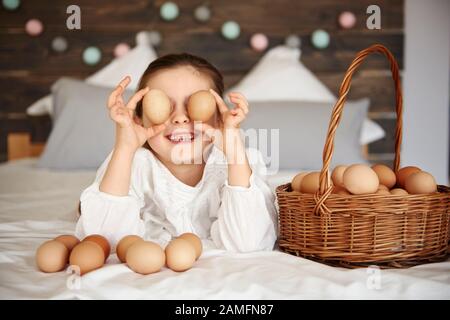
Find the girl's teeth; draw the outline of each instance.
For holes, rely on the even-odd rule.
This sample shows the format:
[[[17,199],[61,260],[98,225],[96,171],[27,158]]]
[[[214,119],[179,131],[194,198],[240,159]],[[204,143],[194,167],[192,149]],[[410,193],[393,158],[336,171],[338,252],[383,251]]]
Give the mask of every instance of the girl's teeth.
[[[170,136],[170,140],[176,142],[183,142],[190,141],[194,138],[193,137],[192,135],[180,135],[178,136]]]

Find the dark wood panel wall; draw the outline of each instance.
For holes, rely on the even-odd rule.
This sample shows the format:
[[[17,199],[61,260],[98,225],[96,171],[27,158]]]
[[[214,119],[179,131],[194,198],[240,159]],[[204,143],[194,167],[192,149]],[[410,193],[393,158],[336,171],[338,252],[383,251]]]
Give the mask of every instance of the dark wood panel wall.
[[[269,37],[271,47],[282,44],[286,35],[294,33],[302,37],[302,61],[336,94],[343,75],[356,52],[374,43],[384,44],[392,51],[403,69],[403,0],[310,0],[226,0],[208,1],[213,14],[209,23],[198,23],[193,16],[194,8],[206,2],[202,0],[191,0],[175,1],[180,7],[180,15],[174,22],[165,22],[159,16],[159,7],[165,1],[135,0],[123,1],[101,0],[92,1],[88,0],[40,0],[36,1],[22,1],[20,8],[12,12],[0,9],[0,120],[0,160],[6,159],[6,133],[14,131],[30,131],[35,141],[45,140],[52,125],[48,117],[30,118],[25,115],[25,109],[39,98],[47,94],[52,83],[62,76],[84,78],[113,59],[113,49],[118,42],[126,42],[134,47],[135,34],[141,30],[155,29],[161,32],[164,41],[157,50],[158,55],[174,52],[185,51],[203,56],[217,66],[224,74],[227,87],[234,84],[245,75],[263,54],[252,51],[248,44],[252,33],[263,32]],[[383,56],[374,56],[365,62],[353,80],[350,98],[371,97],[370,116],[387,130],[387,137],[368,146],[372,160],[390,160],[393,156],[393,133],[395,129],[394,102],[394,91],[388,65]],[[331,36],[330,46],[323,50],[314,49],[310,41],[309,35],[318,27],[327,30]],[[81,30],[67,30],[66,25],[66,7],[75,3],[81,7]],[[228,20],[239,21],[242,35],[236,40],[227,42],[220,34],[221,24]],[[86,66],[81,59],[83,48],[94,44],[102,50],[103,58],[97,66]],[[381,30],[367,30],[366,25],[366,9],[372,3],[381,7]],[[351,10],[357,16],[357,24],[352,30],[343,30],[338,27],[337,19],[339,12]],[[31,18],[37,18],[44,22],[45,30],[39,37],[29,37],[24,30],[24,23]],[[69,40],[69,48],[64,54],[51,51],[51,40],[60,34]]]

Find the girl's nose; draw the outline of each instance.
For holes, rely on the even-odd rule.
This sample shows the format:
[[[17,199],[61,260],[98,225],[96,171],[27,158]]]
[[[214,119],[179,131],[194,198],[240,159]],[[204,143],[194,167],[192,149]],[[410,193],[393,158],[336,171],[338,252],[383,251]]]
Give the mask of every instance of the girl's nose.
[[[172,117],[172,123],[177,124],[189,123],[190,121],[190,120],[186,112],[179,110],[177,111],[175,111]]]

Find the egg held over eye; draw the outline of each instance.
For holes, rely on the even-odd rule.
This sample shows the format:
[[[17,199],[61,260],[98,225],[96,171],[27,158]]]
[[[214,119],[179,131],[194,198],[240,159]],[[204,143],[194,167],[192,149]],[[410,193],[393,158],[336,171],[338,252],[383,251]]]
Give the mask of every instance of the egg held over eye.
[[[168,97],[162,90],[156,89],[152,89],[144,95],[142,102],[143,110],[143,114],[153,125],[157,125],[162,124],[167,121],[170,115],[171,111],[171,105],[170,101]]]
[[[135,241],[128,249],[126,256],[126,262],[129,268],[135,272],[145,275],[157,272],[165,265],[166,257],[164,251],[158,244],[150,241]]]
[[[215,112],[216,108],[216,102],[214,97],[209,91],[205,90],[201,90],[191,95],[189,99],[187,108],[190,119],[194,121],[199,121],[206,122],[212,117]]]
[[[130,235],[123,237],[119,242],[116,248],[116,252],[118,259],[123,263],[127,262],[126,261],[126,255],[129,248],[132,245],[137,241],[142,241],[144,240],[140,237],[136,235]]]
[[[49,273],[53,272],[57,272],[63,270],[67,264],[69,255],[69,251],[65,245],[61,242],[54,240],[44,242],[37,250],[36,253],[36,265],[41,271]]]
[[[167,246],[165,250],[166,256],[166,263],[168,267],[174,271],[179,272],[188,270],[192,267],[196,259],[196,252],[194,248],[189,241],[180,238],[176,238],[170,242]]]
[[[97,243],[92,241],[81,241],[78,245],[74,247],[70,255],[69,261],[71,266],[79,268],[80,275],[82,275],[102,267],[104,265],[105,257],[104,251],[101,246]]]

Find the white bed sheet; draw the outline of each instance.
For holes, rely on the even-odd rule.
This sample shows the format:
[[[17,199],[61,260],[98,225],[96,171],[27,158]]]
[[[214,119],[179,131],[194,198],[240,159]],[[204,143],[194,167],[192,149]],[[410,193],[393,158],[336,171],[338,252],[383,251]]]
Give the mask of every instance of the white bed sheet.
[[[425,265],[399,270],[394,269],[377,271],[365,269],[352,270],[331,267],[277,251],[240,254],[216,250],[205,251],[192,269],[183,273],[177,273],[165,268],[160,273],[144,276],[134,273],[118,261],[115,255],[110,256],[105,267],[80,277],[64,272],[47,274],[37,271],[34,261],[35,250],[43,241],[64,233],[73,233],[79,194],[92,180],[95,173],[91,171],[57,172],[34,168],[35,159],[26,159],[0,165],[0,299],[205,299],[422,299],[450,299],[450,261]],[[268,180],[273,187],[290,180],[295,172],[281,172]]]

